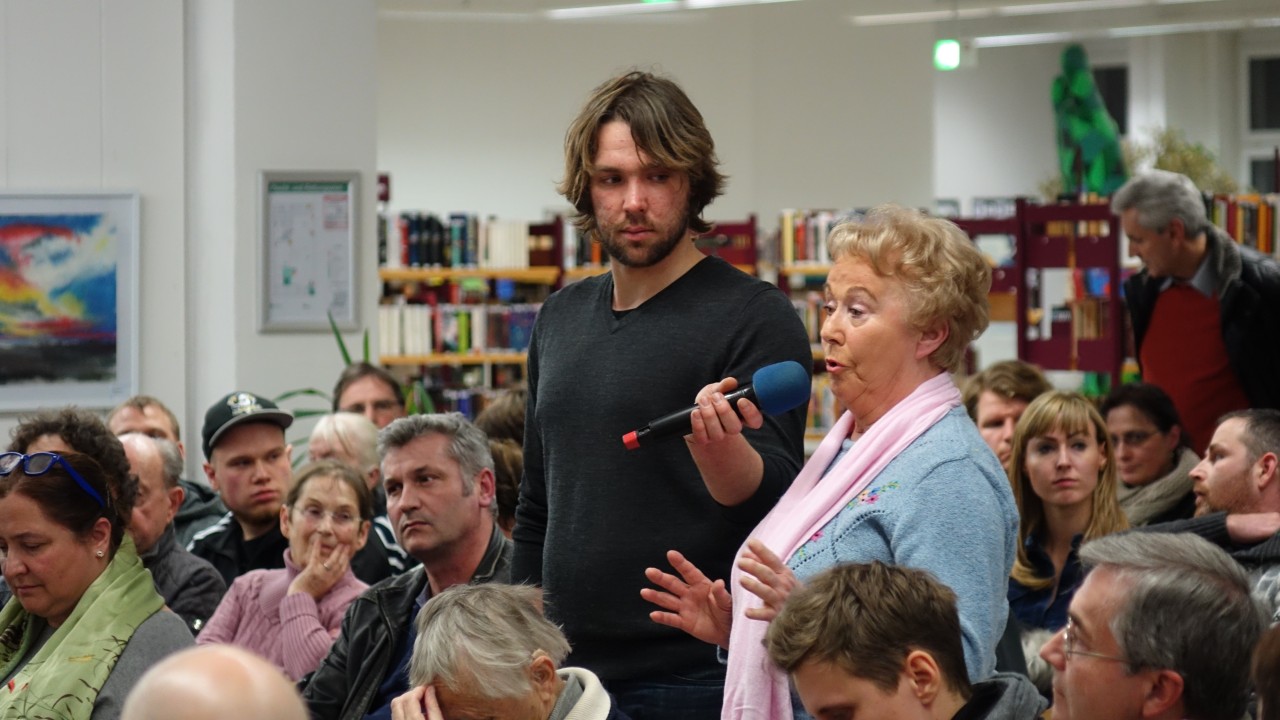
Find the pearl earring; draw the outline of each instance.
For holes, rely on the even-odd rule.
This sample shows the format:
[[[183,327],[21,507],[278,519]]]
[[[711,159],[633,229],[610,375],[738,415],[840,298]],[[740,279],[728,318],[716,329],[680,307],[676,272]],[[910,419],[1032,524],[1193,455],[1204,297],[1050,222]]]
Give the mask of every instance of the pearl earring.
[[[100,549],[96,551],[96,557],[100,558],[104,558],[105,552]]]

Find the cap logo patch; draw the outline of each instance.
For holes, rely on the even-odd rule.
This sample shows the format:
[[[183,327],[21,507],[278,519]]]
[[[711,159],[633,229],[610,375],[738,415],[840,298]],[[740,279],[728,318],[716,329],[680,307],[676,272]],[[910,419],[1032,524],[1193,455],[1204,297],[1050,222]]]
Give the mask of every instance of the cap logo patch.
[[[230,396],[227,400],[227,404],[231,409],[232,417],[264,411],[258,400],[253,394],[243,392],[239,392]]]

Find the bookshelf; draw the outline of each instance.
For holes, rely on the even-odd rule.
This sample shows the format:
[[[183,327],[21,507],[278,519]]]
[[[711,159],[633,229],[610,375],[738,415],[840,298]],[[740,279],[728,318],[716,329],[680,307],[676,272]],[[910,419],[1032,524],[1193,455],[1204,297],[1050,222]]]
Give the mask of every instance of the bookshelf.
[[[422,381],[438,409],[454,409],[470,414],[481,410],[490,391],[523,380],[531,326],[543,300],[563,284],[609,271],[596,243],[585,247],[577,236],[565,243],[574,230],[560,217],[515,228],[514,224],[453,213],[445,218],[417,212],[403,214],[394,225],[384,216],[379,216],[380,259],[386,261],[378,272],[383,288],[379,310],[379,363],[410,382]],[[720,257],[751,274],[757,270],[756,217],[752,214],[742,221],[716,223],[713,231],[694,240],[703,252]],[[494,239],[487,232],[501,227],[500,266],[488,262]],[[527,248],[527,256],[512,252],[511,247]]]
[[[1113,387],[1120,385],[1124,356],[1124,306],[1121,299],[1120,223],[1107,204],[1035,205],[1019,199],[1017,216],[1021,226],[1016,245],[1015,277],[1023,279],[1022,292],[1017,292],[1016,303],[1018,357],[1048,370],[1068,370],[1108,374]],[[1049,272],[1056,270],[1064,280],[1057,293]]]
[[[472,417],[482,408],[493,391],[523,380],[530,332],[541,303],[562,281],[564,223],[561,217],[534,223],[502,221],[455,213],[447,216],[448,221],[426,213],[404,213],[389,234],[388,219],[380,216],[379,238],[391,246],[378,254],[390,261],[377,271],[383,286],[379,309],[379,362],[408,383],[422,383],[437,410],[457,410]]]
[[[1280,224],[1277,217],[1280,212],[1280,194],[1273,193],[1267,194],[1247,193],[1234,195],[1222,194],[1206,196],[1206,206],[1210,220],[1239,243],[1280,259]]]

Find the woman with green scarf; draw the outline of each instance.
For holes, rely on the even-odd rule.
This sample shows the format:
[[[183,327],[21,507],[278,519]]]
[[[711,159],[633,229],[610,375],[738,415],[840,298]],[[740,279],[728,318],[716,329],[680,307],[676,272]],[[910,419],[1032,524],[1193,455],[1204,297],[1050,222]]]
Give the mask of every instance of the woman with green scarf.
[[[118,719],[126,695],[140,675],[161,658],[194,642],[183,621],[165,608],[126,531],[136,491],[136,478],[109,473],[91,457],[75,453],[30,453],[0,453],[0,551],[4,558],[3,574],[14,595],[0,612],[0,719],[37,717],[71,720]]]

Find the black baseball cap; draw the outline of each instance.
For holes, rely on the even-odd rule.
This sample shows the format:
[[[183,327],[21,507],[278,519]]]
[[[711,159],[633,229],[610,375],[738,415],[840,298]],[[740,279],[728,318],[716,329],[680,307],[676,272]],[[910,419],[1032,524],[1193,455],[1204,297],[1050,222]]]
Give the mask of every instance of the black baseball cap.
[[[204,454],[207,459],[211,459],[212,450],[221,436],[228,430],[236,425],[248,422],[268,422],[279,426],[282,430],[288,428],[295,419],[290,412],[281,409],[269,399],[248,392],[238,391],[229,394],[213,404],[206,412],[202,433]]]

